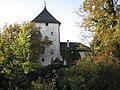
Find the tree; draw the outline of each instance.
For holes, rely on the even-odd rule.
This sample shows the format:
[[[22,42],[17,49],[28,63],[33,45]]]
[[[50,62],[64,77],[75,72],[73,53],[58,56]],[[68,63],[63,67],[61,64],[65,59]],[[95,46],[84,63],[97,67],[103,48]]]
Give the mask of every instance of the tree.
[[[40,27],[35,27],[34,23],[32,27],[31,26],[30,37],[30,46],[31,52],[32,52],[30,56],[31,56],[30,59],[31,62],[38,62],[39,56],[44,53],[46,47],[48,47],[52,42],[52,40],[51,42],[47,36],[44,37],[46,38],[43,38],[41,32],[40,31]]]
[[[85,27],[85,31],[86,30],[90,31],[94,33],[93,38],[92,46],[93,46],[95,52],[98,60],[102,60],[107,59],[105,60],[111,59],[120,58],[120,27],[120,20],[118,0],[89,0],[85,0],[83,4],[83,9],[86,14],[83,21],[83,27]]]
[[[29,39],[27,38],[28,30],[28,28],[26,31],[24,27],[26,26],[21,27],[20,25],[16,24],[15,23],[13,27],[12,25],[7,26],[7,25],[4,27],[4,31],[1,36],[0,41],[1,41],[0,46],[0,59],[2,68],[2,72],[3,70],[5,74],[6,72],[8,75],[12,75],[13,73],[16,74],[14,73],[19,73],[20,67],[22,67],[21,61],[22,62],[24,62],[28,60],[27,58],[28,58],[30,50],[29,49],[29,43],[28,45]]]
[[[92,59],[84,58],[84,59],[77,61],[77,62],[76,66],[72,67],[69,68],[64,70],[62,77],[60,80],[60,84],[62,88],[62,89],[59,90],[119,90],[120,88],[119,84],[120,82],[120,74],[119,76],[120,72],[120,68],[117,68],[114,62],[102,61],[104,62],[95,63],[90,60]]]
[[[0,74],[3,73],[5,74],[5,77],[10,79],[13,80],[19,75],[24,74],[26,74],[32,70],[33,70],[40,67],[38,66],[42,66],[41,65],[37,60],[39,59],[35,58],[34,53],[35,53],[34,49],[37,50],[37,48],[39,51],[39,55],[43,53],[44,53],[45,48],[44,47],[48,46],[51,42],[52,41],[49,41],[47,37],[44,39],[42,39],[42,34],[41,36],[40,30],[38,27],[37,29],[34,23],[26,23],[26,22],[22,24],[7,25],[6,24],[3,31],[0,35]],[[36,65],[35,63],[39,64],[40,65]],[[43,49],[40,49],[38,48],[42,48]],[[39,31],[37,30],[39,29]],[[37,57],[39,57],[38,55]],[[32,57],[32,61],[31,59]],[[33,62],[34,60],[34,63]]]

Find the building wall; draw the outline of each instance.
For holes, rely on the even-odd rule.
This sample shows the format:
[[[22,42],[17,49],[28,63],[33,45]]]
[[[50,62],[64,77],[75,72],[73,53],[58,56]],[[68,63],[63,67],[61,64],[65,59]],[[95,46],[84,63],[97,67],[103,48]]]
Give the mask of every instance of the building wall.
[[[62,58],[60,54],[60,25],[56,23],[36,23],[36,26],[41,27],[40,30],[41,33],[43,38],[46,36],[50,39],[49,40],[53,41],[52,42],[52,44],[48,47],[45,49],[45,53],[39,57],[39,61],[44,65],[52,64],[51,63],[51,61],[57,59],[55,58],[60,58],[58,59],[62,60]]]

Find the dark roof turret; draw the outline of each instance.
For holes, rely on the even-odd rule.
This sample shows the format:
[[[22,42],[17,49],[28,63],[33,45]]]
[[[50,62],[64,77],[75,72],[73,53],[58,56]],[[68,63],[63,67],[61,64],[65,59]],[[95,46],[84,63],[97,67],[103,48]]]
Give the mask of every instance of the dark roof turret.
[[[45,3],[44,9],[36,18],[32,20],[33,22],[38,23],[57,23],[62,24],[57,20],[50,14],[46,8],[46,4]]]

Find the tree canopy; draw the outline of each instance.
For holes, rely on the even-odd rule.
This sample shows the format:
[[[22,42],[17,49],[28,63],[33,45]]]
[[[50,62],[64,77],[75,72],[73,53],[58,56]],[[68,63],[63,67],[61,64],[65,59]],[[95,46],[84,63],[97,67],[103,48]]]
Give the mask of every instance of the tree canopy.
[[[85,28],[85,29],[94,33],[93,36],[93,40],[92,45],[97,56],[99,57],[96,57],[100,60],[114,58],[120,58],[120,14],[119,16],[120,12],[120,7],[118,3],[118,0],[85,0],[83,4],[83,9],[85,13],[86,11],[86,14],[83,21],[83,25]]]
[[[39,64],[38,61],[39,55],[44,53],[45,47],[51,44],[51,42],[48,38],[48,37],[43,38],[41,34],[40,29],[39,27],[36,27],[34,23],[29,23],[25,22],[22,24],[17,24],[11,25],[13,24],[7,25],[6,24],[3,31],[0,35],[0,75],[4,74],[3,78],[4,77],[5,77],[9,79],[14,80],[18,75],[22,74],[26,74],[30,72],[30,71],[34,71],[36,68],[40,68],[42,66],[39,61]],[[38,55],[36,57],[35,54],[37,54]],[[37,49],[37,53],[36,52]]]

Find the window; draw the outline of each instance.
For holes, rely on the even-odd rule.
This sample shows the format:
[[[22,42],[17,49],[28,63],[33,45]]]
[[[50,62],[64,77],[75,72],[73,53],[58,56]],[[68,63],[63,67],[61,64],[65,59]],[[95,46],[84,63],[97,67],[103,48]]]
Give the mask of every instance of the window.
[[[51,58],[51,61],[53,61],[53,58]]]
[[[44,62],[44,58],[42,58],[42,62]]]
[[[53,32],[51,32],[51,36],[53,36]]]
[[[52,50],[51,49],[50,54],[54,54],[54,50]]]
[[[51,58],[51,64],[53,64],[53,58]]]
[[[51,51],[50,54],[54,54],[55,53]]]
[[[46,23],[46,26],[48,26],[48,23]]]

